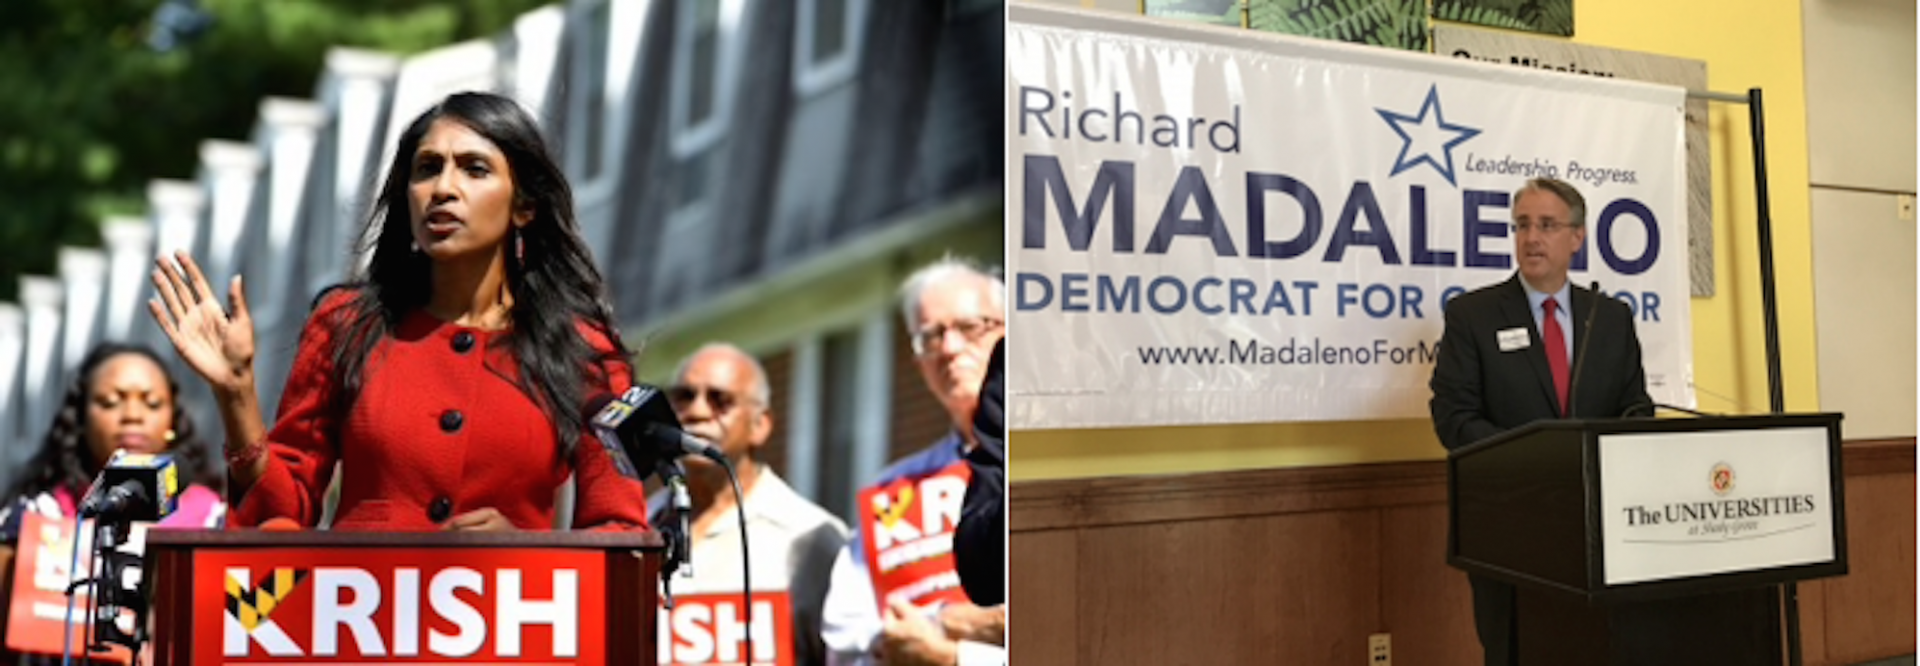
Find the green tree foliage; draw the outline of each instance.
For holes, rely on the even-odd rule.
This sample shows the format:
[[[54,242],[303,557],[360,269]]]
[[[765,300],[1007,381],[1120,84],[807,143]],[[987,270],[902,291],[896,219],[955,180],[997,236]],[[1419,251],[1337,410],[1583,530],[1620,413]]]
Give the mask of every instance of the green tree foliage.
[[[1426,8],[1424,0],[1249,0],[1249,25],[1254,29],[1392,48],[1424,51],[1427,47]]]
[[[1434,0],[1433,16],[1438,19],[1565,36],[1573,35],[1573,15],[1572,0]]]
[[[249,140],[263,96],[310,97],[330,46],[343,45],[406,54],[506,30],[516,17],[551,0],[199,0],[214,22],[201,36],[168,53],[154,52],[147,40],[159,0],[8,0],[0,22],[0,192],[0,301],[14,300],[19,275],[54,272],[58,245],[98,245],[98,222],[106,213],[143,214],[146,182],[154,178],[194,178],[200,141],[207,139]]]

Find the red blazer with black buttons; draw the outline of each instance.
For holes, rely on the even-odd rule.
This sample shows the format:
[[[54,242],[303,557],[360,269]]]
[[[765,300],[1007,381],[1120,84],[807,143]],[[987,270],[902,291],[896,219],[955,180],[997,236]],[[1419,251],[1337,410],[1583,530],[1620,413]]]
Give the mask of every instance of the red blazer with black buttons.
[[[643,484],[621,475],[591,433],[582,433],[570,459],[561,455],[553,426],[534,401],[516,386],[517,364],[507,344],[489,344],[504,334],[448,324],[417,310],[370,350],[360,393],[342,418],[329,407],[338,388],[332,378],[331,340],[353,295],[344,290],[327,296],[308,320],[281,401],[278,419],[267,436],[268,460],[265,475],[232,502],[230,527],[250,527],[281,516],[309,526],[317,525],[335,461],[340,463],[341,487],[333,528],[341,530],[432,531],[451,516],[491,506],[519,529],[547,530],[553,527],[556,491],[571,473],[577,476],[573,523],[576,528],[637,529],[646,527]],[[632,381],[628,364],[610,362],[592,374],[587,394],[624,391]],[[582,335],[598,351],[612,350],[612,342],[583,323]]]

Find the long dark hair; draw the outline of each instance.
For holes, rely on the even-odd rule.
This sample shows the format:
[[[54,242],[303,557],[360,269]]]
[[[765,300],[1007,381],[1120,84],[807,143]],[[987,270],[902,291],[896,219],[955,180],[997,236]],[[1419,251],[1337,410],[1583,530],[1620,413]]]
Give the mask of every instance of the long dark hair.
[[[518,363],[517,384],[549,417],[563,454],[570,457],[585,422],[581,410],[589,378],[604,382],[606,363],[627,364],[628,353],[618,336],[602,279],[578,230],[570,186],[531,117],[510,99],[489,93],[455,93],[417,117],[403,133],[360,238],[368,240],[357,250],[373,252],[370,263],[357,281],[346,286],[355,293],[350,306],[341,310],[332,354],[335,385],[342,388],[332,409],[343,416],[360,390],[368,356],[377,341],[391,332],[407,314],[428,304],[431,294],[431,257],[413,250],[407,195],[414,152],[433,123],[442,118],[458,122],[491,141],[505,156],[513,182],[516,207],[524,205],[536,211],[532,222],[509,232],[524,244],[524,260],[508,252],[506,283],[513,299],[511,331],[504,337]],[[580,334],[581,323],[600,333],[611,343],[611,351],[597,353]]]
[[[198,483],[222,492],[225,476],[214,473],[208,448],[198,438],[191,416],[182,406],[178,382],[157,354],[145,346],[107,341],[94,347],[83,360],[74,378],[67,386],[59,407],[38,451],[27,466],[27,475],[15,481],[6,498],[36,495],[64,486],[79,491],[90,485],[101,467],[94,459],[86,441],[86,412],[93,384],[100,368],[108,361],[123,355],[138,355],[152,361],[162,371],[171,397],[173,439],[166,451],[173,456],[182,486]]]

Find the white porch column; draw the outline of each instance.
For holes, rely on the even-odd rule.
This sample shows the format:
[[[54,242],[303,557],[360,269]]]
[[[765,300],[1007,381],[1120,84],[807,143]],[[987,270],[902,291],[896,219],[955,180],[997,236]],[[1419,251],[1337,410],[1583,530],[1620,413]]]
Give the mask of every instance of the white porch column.
[[[108,217],[102,225],[102,235],[108,263],[106,304],[103,311],[102,338],[106,340],[125,341],[132,339],[132,332],[138,328],[136,323],[151,319],[142,296],[152,293],[150,279],[155,255],[153,250],[154,228],[148,221],[135,217]]]
[[[200,144],[202,178],[210,197],[206,257],[195,257],[204,263],[203,268],[216,293],[224,294],[228,282],[237,269],[237,259],[244,250],[242,239],[252,207],[252,200],[262,165],[261,154],[251,145],[237,142],[209,140]]]
[[[22,379],[21,388],[26,420],[20,425],[27,439],[37,439],[50,422],[62,393],[58,356],[63,290],[58,279],[44,276],[21,276],[19,294],[25,317],[25,346],[22,359]]]
[[[376,151],[387,120],[386,108],[401,61],[398,56],[374,51],[336,47],[327,52],[326,68],[319,98],[332,118],[332,199],[324,213],[307,223],[325,227],[312,236],[315,245],[307,249],[311,269],[305,293],[315,293],[326,286],[347,280],[351,270],[361,265],[351,252],[357,249],[355,241],[391,156]]]
[[[58,266],[64,289],[60,376],[69,376],[95,342],[98,321],[105,298],[107,262],[105,253],[96,249],[69,247],[59,249]]]

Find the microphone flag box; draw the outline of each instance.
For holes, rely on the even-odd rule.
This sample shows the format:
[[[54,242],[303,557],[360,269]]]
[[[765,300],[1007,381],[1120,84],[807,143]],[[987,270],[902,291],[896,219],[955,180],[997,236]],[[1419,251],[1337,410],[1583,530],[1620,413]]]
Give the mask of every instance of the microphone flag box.
[[[102,471],[92,493],[104,493],[127,484],[134,484],[150,493],[149,503],[133,513],[122,517],[133,521],[156,521],[172,513],[177,508],[179,489],[178,469],[170,455],[133,453],[119,449]]]

